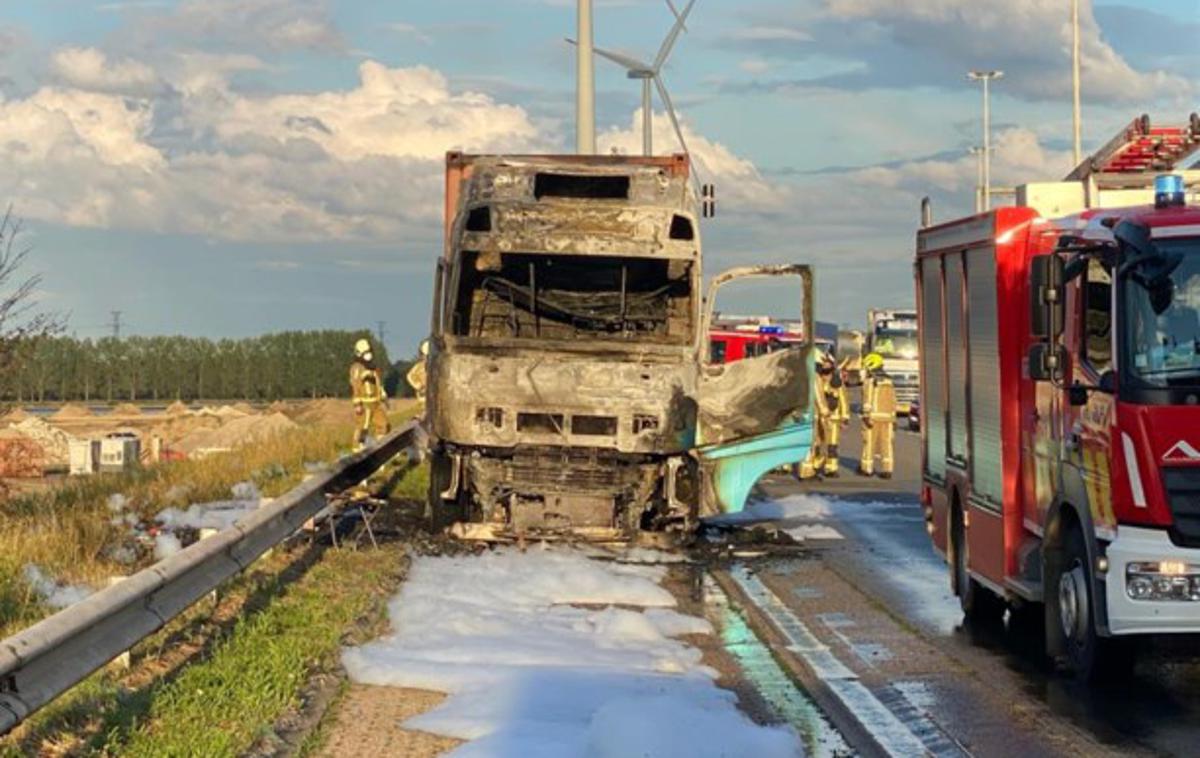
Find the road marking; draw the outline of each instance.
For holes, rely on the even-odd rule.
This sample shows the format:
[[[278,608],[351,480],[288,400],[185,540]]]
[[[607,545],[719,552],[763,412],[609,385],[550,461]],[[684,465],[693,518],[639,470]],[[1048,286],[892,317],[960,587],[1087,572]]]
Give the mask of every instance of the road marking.
[[[889,755],[905,757],[928,754],[925,744],[860,681],[855,673],[841,662],[775,594],[752,573],[743,566],[736,566],[730,569],[729,574],[749,600],[761,610],[789,642],[788,649],[801,658],[819,679],[823,681],[877,744]]]

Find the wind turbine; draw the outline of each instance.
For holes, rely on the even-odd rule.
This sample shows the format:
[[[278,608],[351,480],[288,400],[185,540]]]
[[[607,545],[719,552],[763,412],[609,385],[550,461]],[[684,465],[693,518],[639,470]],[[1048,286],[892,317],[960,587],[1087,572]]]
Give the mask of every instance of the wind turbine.
[[[651,85],[655,87],[664,105],[682,149],[687,154],[688,149],[671,99],[661,75],[661,69],[666,62],[680,33],[686,29],[685,22],[697,0],[690,0],[680,13],[671,0],[665,0],[676,20],[663,42],[652,63],[644,62],[623,54],[595,47],[594,53],[625,68],[628,78],[642,82],[643,153],[648,156],[653,155],[652,130],[652,102]],[[576,44],[574,40],[567,39],[569,43]]]

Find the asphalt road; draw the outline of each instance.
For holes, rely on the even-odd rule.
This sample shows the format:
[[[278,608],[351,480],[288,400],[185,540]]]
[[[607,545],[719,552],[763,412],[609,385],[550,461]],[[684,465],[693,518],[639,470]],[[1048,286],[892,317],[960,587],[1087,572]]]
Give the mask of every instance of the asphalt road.
[[[1003,626],[982,629],[966,626],[949,586],[947,568],[931,548],[917,500],[919,481],[919,436],[905,430],[897,433],[897,472],[892,480],[858,476],[856,426],[851,426],[843,447],[841,478],[801,484],[783,475],[765,480],[762,490],[774,500],[795,505],[781,525],[807,541],[802,557],[774,558],[756,567],[761,577],[884,700],[890,699],[934,722],[948,740],[974,755],[1200,754],[1200,654],[1194,640],[1153,640],[1130,682],[1104,688],[1086,688],[1054,670],[1043,653],[1041,628],[1012,618]],[[829,496],[827,507],[816,507],[802,496],[808,492]]]

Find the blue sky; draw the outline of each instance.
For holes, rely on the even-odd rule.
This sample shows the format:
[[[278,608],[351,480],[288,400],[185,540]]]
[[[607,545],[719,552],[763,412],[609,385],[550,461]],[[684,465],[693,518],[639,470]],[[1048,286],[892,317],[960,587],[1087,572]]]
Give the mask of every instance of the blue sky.
[[[573,142],[573,51],[562,39],[575,31],[570,0],[448,0],[444,2],[283,0],[42,0],[0,3],[0,94],[0,192],[27,221],[45,306],[70,313],[70,331],[100,337],[113,309],[122,310],[129,332],[238,336],[285,328],[370,327],[384,319],[392,352],[410,353],[427,328],[430,269],[439,248],[440,158],[444,150],[560,150]],[[997,184],[1055,178],[1070,168],[1066,0],[791,0],[699,0],[665,74],[701,171],[718,185],[722,214],[704,227],[708,271],[751,261],[807,261],[817,264],[819,316],[856,325],[869,306],[910,303],[911,243],[920,196],[930,194],[942,219],[969,211],[976,168],[966,149],[979,141],[979,91],[962,76],[972,66],[1005,69],[993,99]],[[1085,149],[1144,110],[1162,121],[1180,119],[1199,106],[1193,74],[1200,62],[1200,0],[1084,3]],[[649,57],[673,19],[663,0],[596,0],[596,44]],[[596,63],[601,145],[637,150],[638,86],[602,59]],[[666,150],[675,142],[656,100],[656,144]]]

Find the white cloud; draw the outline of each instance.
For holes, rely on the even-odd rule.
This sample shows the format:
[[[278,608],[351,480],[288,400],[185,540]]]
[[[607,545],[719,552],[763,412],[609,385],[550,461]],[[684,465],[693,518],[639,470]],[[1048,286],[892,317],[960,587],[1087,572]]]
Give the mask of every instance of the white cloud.
[[[787,190],[765,179],[750,160],[738,156],[726,146],[695,132],[685,119],[681,127],[698,176],[702,182],[715,184],[719,194],[718,201],[725,210],[735,213],[767,213],[777,211],[786,205]],[[641,108],[633,113],[629,129],[612,129],[598,135],[598,150],[603,153],[613,152],[614,147],[619,153],[636,155],[642,152],[642,123]],[[682,151],[667,114],[656,112],[652,116],[654,149],[658,155]]]
[[[56,52],[51,59],[51,69],[59,81],[69,86],[91,91],[135,95],[151,95],[164,86],[150,66],[134,60],[110,60],[103,51],[90,47],[67,47]]]
[[[484,151],[535,149],[548,143],[523,110],[474,93],[451,91],[444,77],[428,68],[392,69],[371,61],[361,64],[359,85],[343,91],[284,95],[256,95],[233,92],[220,74],[193,57],[183,64],[167,92],[140,98],[81,88],[85,84],[107,89],[112,82],[78,77],[76,87],[45,87],[24,98],[0,101],[0,161],[9,168],[0,177],[0,195],[14,198],[24,215],[71,225],[199,234],[215,238],[254,241],[362,240],[400,245],[417,236],[435,238],[441,209],[442,155],[451,148]],[[254,60],[206,59],[233,68],[256,65]]]
[[[788,42],[801,43],[813,41],[813,36],[808,32],[799,28],[782,25],[776,26],[756,25],[737,29],[728,36],[733,40],[741,42]]]
[[[1001,3],[972,0],[823,0],[829,18],[860,27],[867,23],[879,26],[914,55],[929,55],[964,71],[969,67],[1003,67],[1011,69],[1004,88],[1034,98],[1056,98],[1070,93],[1069,53],[1071,42],[1069,4],[1061,0],[1013,0]],[[1188,79],[1162,71],[1137,71],[1104,39],[1090,0],[1081,0],[1081,68],[1089,101],[1146,101],[1158,98],[1187,98],[1196,91]]]

